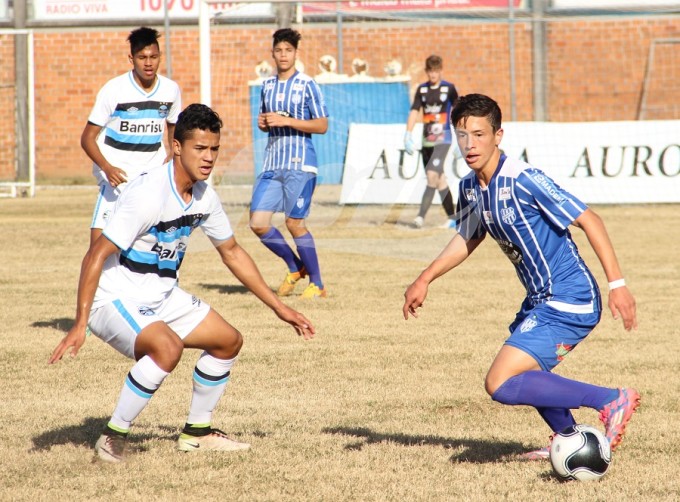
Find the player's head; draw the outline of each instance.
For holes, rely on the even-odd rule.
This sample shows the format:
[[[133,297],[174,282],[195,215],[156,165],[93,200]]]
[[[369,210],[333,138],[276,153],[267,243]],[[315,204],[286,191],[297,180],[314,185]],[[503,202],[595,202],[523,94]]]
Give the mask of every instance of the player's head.
[[[173,143],[174,164],[176,179],[178,174],[189,179],[193,183],[207,180],[213,169],[219,153],[220,131],[222,126],[222,122],[218,114],[206,105],[200,104],[191,104],[180,113],[175,127]]]
[[[443,67],[443,62],[441,57],[437,55],[431,55],[426,59],[425,64],[425,71],[428,77],[429,82],[434,85],[440,83]]]
[[[154,85],[160,62],[160,50],[158,42],[160,35],[156,30],[145,27],[141,27],[131,32],[127,39],[130,44],[130,50],[129,59],[133,66],[133,75],[136,81],[144,88],[148,88]]]
[[[500,154],[498,147],[501,141],[503,133],[501,126],[502,114],[499,106],[494,100],[487,96],[480,94],[469,94],[458,99],[451,112],[451,122],[459,148],[470,168],[476,171],[483,171],[490,166],[494,169],[497,158]]]
[[[160,33],[154,29],[146,27],[140,27],[140,28],[133,30],[129,35],[127,39],[130,45],[130,52],[133,57],[136,53],[145,48],[152,45],[159,47],[158,39],[161,37]]]
[[[276,31],[273,35],[272,56],[276,65],[278,74],[287,77],[295,71],[295,66],[298,44],[302,37],[300,33],[295,30],[288,28],[284,28]]]

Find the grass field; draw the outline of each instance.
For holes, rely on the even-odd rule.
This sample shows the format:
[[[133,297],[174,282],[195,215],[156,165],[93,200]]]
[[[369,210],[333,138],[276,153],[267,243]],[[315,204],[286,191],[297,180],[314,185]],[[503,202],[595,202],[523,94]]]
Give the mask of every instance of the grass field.
[[[546,462],[530,463],[515,459],[518,453],[546,444],[549,430],[533,409],[494,404],[483,391],[483,378],[522,299],[521,287],[509,262],[489,239],[463,266],[435,282],[419,319],[403,321],[401,311],[404,289],[449,240],[453,232],[434,228],[444,217],[439,207],[433,207],[425,230],[411,230],[407,224],[415,215],[415,207],[338,207],[339,187],[320,186],[310,220],[330,295],[329,299],[306,303],[295,297],[288,302],[312,319],[319,333],[313,341],[303,341],[232,278],[202,234],[195,237],[182,269],[182,287],[208,302],[244,334],[245,344],[226,392],[215,413],[214,425],[252,444],[250,452],[232,454],[181,454],[175,448],[177,435],[186,418],[196,353],[188,350],[178,368],[166,380],[132,429],[128,462],[111,466],[94,461],[93,445],[111,413],[131,362],[97,339],[88,339],[79,356],[48,367],[48,356],[73,322],[77,279],[88,240],[90,216],[96,193],[95,188],[39,189],[35,199],[0,199],[1,379],[3,386],[0,437],[0,500],[167,500],[320,501],[549,500],[553,501],[680,500],[680,416],[678,370],[680,267],[677,250],[680,239],[680,207],[676,205],[612,206],[595,208],[606,222],[630,286],[638,301],[639,331],[628,333],[606,311],[596,331],[557,368],[559,374],[603,385],[637,387],[644,397],[606,476],[597,483],[559,483]],[[249,187],[219,187],[240,243],[252,254],[270,285],[276,286],[284,274],[283,264],[261,245],[246,227]],[[582,253],[603,285],[602,269],[580,231],[574,231]],[[578,422],[600,425],[593,409],[575,411]]]

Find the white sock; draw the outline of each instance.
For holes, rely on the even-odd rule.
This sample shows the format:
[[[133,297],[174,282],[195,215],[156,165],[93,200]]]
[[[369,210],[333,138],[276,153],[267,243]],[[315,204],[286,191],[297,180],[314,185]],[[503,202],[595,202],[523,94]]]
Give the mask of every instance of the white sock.
[[[108,426],[120,432],[128,432],[131,423],[141,412],[169,373],[159,368],[149,356],[144,356],[134,365],[128,374],[120,394],[119,399]]]
[[[224,391],[230,376],[230,371],[237,357],[227,360],[218,359],[204,352],[200,357],[194,370],[193,377],[193,393],[187,423],[194,425],[211,423],[212,413]]]

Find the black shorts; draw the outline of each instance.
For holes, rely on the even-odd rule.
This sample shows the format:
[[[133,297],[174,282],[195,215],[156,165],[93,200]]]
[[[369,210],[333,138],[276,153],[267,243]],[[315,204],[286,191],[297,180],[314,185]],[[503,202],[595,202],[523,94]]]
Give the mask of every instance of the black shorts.
[[[444,163],[451,145],[449,144],[441,144],[430,147],[423,146],[421,149],[424,167],[426,171],[433,171],[443,175],[444,169]]]

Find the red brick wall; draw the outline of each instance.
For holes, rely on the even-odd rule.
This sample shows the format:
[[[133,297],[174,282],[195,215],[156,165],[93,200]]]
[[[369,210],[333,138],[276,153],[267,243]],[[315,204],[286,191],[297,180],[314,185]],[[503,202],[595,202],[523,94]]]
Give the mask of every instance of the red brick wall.
[[[560,121],[631,120],[637,117],[648,53],[652,38],[680,37],[680,24],[673,18],[660,18],[573,20],[551,22],[547,27],[548,93],[549,120]],[[35,33],[36,153],[38,179],[81,177],[88,180],[91,164],[79,146],[79,139],[98,90],[109,79],[128,70],[126,37],[131,28],[51,29]],[[424,79],[423,60],[433,52],[444,58],[444,77],[454,82],[461,93],[482,92],[500,101],[506,120],[510,118],[509,43],[506,24],[438,21],[425,27],[421,24],[347,23],[343,25],[344,72],[351,73],[351,60],[360,56],[369,62],[371,75],[384,77],[383,66],[389,59],[399,59],[414,85]],[[212,29],[212,104],[225,121],[219,169],[240,172],[252,171],[251,125],[247,82],[255,78],[254,67],[262,59],[270,60],[271,27],[218,26]],[[185,105],[199,100],[199,54],[197,27],[172,27],[171,38],[173,78],[180,84]],[[518,121],[532,120],[532,36],[530,23],[516,22],[515,29],[516,112]],[[309,74],[316,75],[319,56],[337,53],[335,24],[306,24],[299,28],[304,37],[299,52]],[[653,91],[655,109],[662,111],[653,118],[680,118],[677,91],[662,93],[659,85]],[[680,81],[680,68],[675,57],[667,56],[667,69],[661,73],[668,83]],[[0,177],[9,157],[3,125],[0,141]],[[0,68],[0,83],[12,80],[11,68],[4,64]],[[0,58],[4,63],[9,46],[6,38],[0,37]],[[7,91],[0,88],[0,105],[7,111]],[[165,40],[161,38],[161,50],[165,51]],[[163,61],[160,73],[166,73]]]

